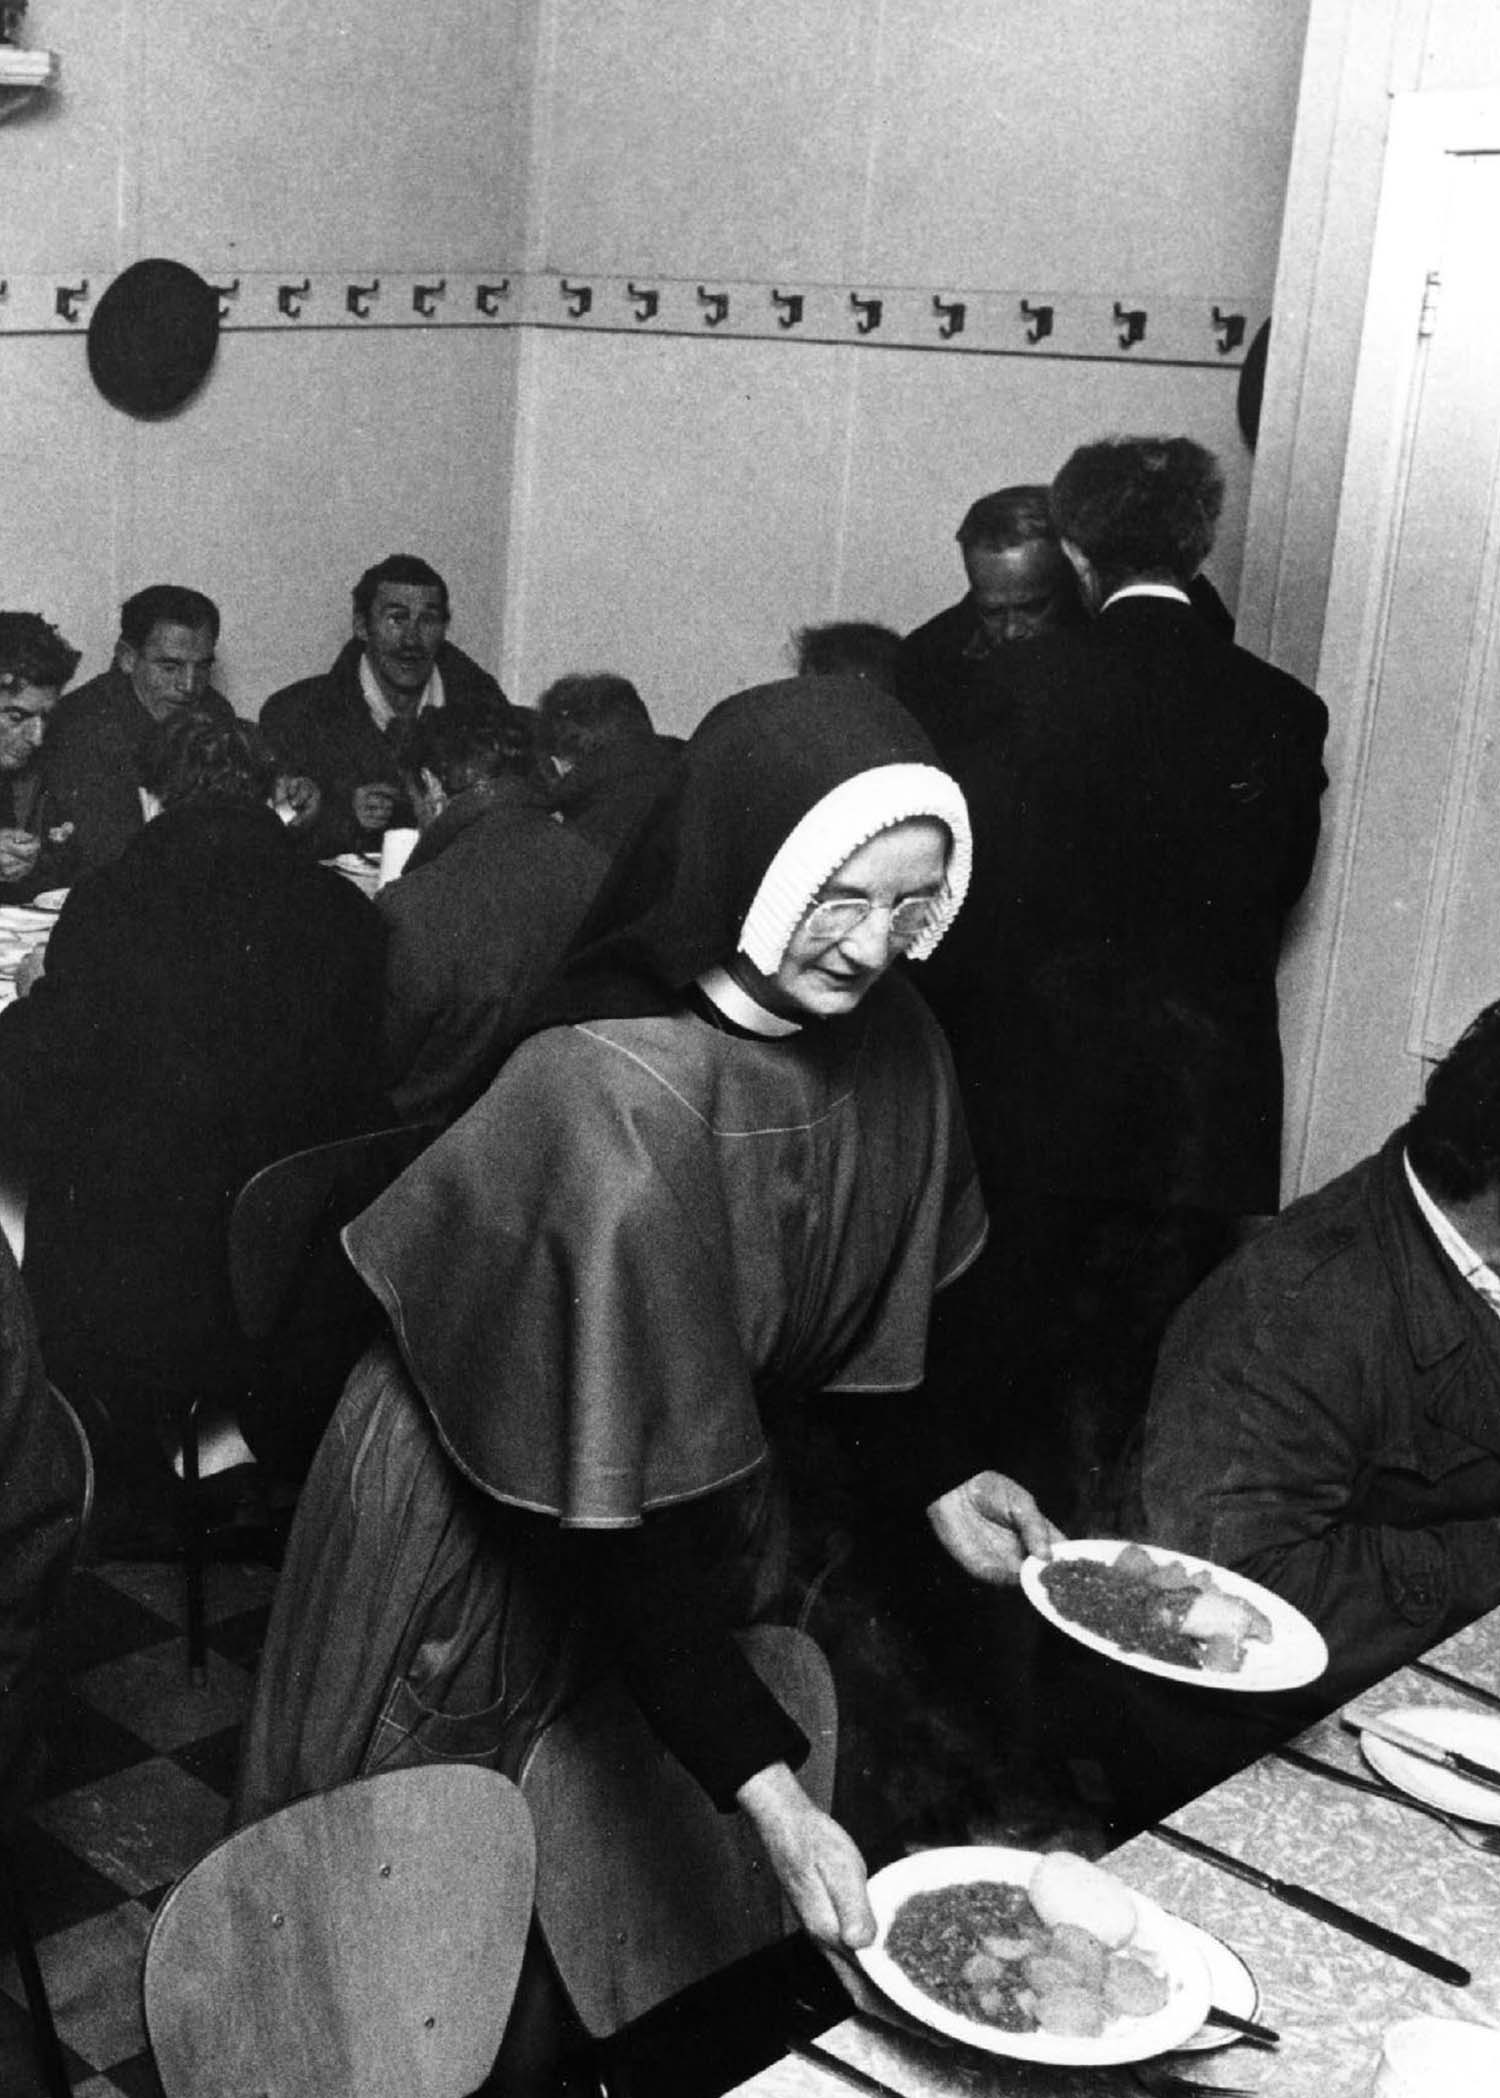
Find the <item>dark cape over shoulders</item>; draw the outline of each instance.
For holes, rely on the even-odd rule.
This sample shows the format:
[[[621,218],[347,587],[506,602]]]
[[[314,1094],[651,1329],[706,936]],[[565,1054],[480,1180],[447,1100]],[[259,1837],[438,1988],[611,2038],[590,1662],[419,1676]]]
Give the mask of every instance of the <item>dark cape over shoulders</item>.
[[[973,1258],[984,1235],[984,1217],[940,1035],[909,987],[888,982],[853,1016],[784,1041],[744,1040],[691,1016],[603,1022],[550,1031],[523,1044],[484,1099],[345,1233],[352,1261],[387,1309],[406,1363],[455,1462],[493,1497],[583,1526],[615,1526],[729,1484],[763,1461],[766,1441],[756,1397],[771,1389],[897,1392],[921,1383],[931,1292]]]

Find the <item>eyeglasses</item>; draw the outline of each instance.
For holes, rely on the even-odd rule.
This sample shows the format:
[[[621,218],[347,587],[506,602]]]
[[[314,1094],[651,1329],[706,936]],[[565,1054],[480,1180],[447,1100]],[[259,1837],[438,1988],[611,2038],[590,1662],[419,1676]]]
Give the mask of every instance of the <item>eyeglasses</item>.
[[[815,946],[832,946],[855,934],[872,914],[883,909],[887,914],[890,944],[899,948],[911,947],[939,919],[949,899],[946,887],[935,895],[906,897],[886,906],[865,898],[844,898],[815,903],[801,924],[800,935]]]

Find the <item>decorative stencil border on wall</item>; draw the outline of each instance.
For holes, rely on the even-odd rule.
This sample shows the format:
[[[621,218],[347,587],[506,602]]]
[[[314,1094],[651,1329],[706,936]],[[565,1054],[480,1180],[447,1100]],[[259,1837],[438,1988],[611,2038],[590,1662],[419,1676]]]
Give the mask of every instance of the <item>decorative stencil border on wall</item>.
[[[1266,302],[1235,297],[1152,296],[1146,292],[1092,293],[781,282],[602,276],[576,271],[411,274],[373,268],[367,271],[245,273],[231,277],[203,271],[220,292],[222,325],[227,332],[332,329],[548,327],[598,332],[847,343],[866,347],[1225,366],[1238,366],[1269,310]],[[58,276],[0,276],[0,336],[81,332],[114,271],[83,270]]]

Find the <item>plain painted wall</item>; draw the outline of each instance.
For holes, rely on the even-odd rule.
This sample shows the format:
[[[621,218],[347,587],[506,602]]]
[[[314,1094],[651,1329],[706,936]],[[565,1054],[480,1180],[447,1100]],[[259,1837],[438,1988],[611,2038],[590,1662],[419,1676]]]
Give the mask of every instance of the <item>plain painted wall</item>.
[[[501,266],[1058,287],[1158,297],[1270,293],[1307,0],[725,0],[344,0],[336,11],[205,0],[33,0],[29,37],[62,53],[62,92],[0,130],[8,271],[106,277],[139,253],[168,252],[220,282],[247,271],[485,270]],[[790,626],[843,613],[910,623],[956,594],[956,517],[984,486],[1050,472],[1073,443],[1110,427],[1188,428],[1223,452],[1232,492],[1214,576],[1233,598],[1250,466],[1234,430],[1232,371],[510,330],[292,334],[226,332],[210,382],[177,418],[138,424],[108,408],[90,385],[78,336],[0,334],[0,592],[47,612],[86,650],[85,675],[107,659],[119,597],[149,579],[196,582],[224,607],[224,686],[247,713],[279,682],[325,663],[347,631],[349,582],[367,561],[402,545],[434,558],[454,587],[455,637],[527,699],[562,669],[613,664],[635,675],[666,725],[685,727],[724,689],[780,670]]]

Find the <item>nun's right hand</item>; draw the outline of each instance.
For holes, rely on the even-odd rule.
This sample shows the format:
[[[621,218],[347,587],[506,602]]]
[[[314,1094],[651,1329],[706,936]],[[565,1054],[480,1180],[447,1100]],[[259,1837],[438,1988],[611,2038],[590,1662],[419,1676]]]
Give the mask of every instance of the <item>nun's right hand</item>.
[[[837,1822],[818,1808],[786,1765],[777,1763],[755,1774],[738,1789],[738,1802],[755,1827],[785,1894],[810,1936],[831,1946],[854,1949],[870,1944],[876,1935],[875,1918],[869,1902],[865,1866],[857,1846]]]

